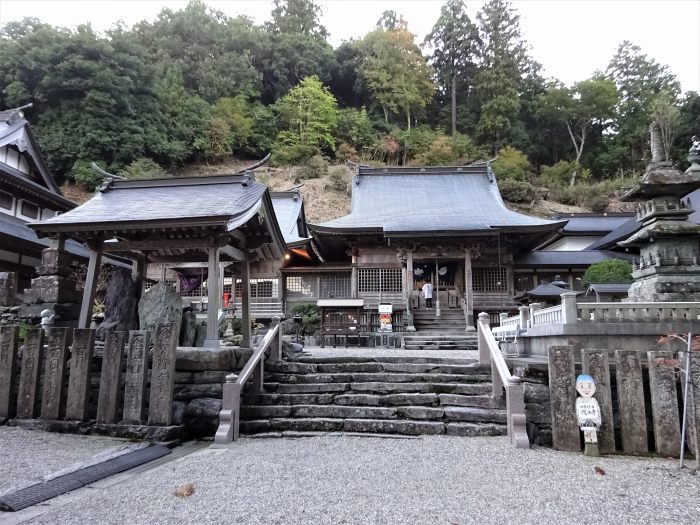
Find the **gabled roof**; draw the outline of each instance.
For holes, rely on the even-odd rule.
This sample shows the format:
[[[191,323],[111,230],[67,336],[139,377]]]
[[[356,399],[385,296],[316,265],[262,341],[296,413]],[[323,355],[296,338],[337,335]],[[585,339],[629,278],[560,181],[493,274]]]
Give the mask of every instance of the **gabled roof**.
[[[271,192],[272,203],[279,226],[285,241],[288,246],[295,246],[303,244],[310,240],[306,226],[304,211],[303,200],[298,190],[278,192]]]
[[[495,178],[486,165],[457,167],[411,167],[379,168],[359,167],[353,182],[351,213],[341,218],[310,227],[313,231],[333,233],[380,233],[386,236],[417,235],[450,235],[462,233],[493,231],[533,231],[552,230],[564,225],[565,221],[550,221],[521,214],[507,209],[502,199]]]
[[[563,234],[574,235],[595,235],[606,234],[614,230],[636,215],[634,213],[604,213],[600,214],[592,213],[561,213],[553,215],[552,220],[566,220],[568,221],[561,231]]]
[[[16,108],[3,111],[0,111],[0,147],[11,145],[17,147],[20,152],[26,152],[31,158],[37,170],[46,189],[55,194],[60,196],[62,195],[53,177],[50,173],[46,165],[38,145],[30,129],[28,122],[24,119],[23,108]],[[26,177],[19,172],[17,174],[10,172],[10,175]]]
[[[637,221],[637,217],[635,216],[630,218],[622,224],[602,238],[596,241],[586,248],[589,250],[600,250],[616,248],[618,242],[624,240],[637,231],[642,227],[642,223]]]

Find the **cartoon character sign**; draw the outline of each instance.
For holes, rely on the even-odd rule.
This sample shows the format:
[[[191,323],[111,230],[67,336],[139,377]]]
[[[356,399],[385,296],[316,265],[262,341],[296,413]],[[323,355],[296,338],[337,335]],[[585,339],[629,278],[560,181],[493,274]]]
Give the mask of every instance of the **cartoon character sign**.
[[[598,401],[593,396],[596,390],[594,379],[589,375],[582,374],[577,377],[576,382],[576,389],[580,396],[576,401],[576,408],[577,418],[579,426],[584,433],[584,439],[587,444],[592,443],[597,443],[597,432],[602,423],[601,418],[601,413]]]

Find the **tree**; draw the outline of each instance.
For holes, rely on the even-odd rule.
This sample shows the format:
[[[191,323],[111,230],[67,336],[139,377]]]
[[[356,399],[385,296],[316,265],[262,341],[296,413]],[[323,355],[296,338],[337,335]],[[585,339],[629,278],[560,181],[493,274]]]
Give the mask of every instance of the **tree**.
[[[323,150],[335,151],[335,141],[332,134],[337,122],[338,114],[336,99],[317,77],[312,76],[304,79],[288,93],[277,102],[277,110],[284,129],[279,133],[275,147],[275,151],[282,160],[290,161],[297,160],[316,154]]]
[[[572,88],[558,87],[553,89],[545,95],[545,103],[541,111],[556,115],[565,123],[570,138],[575,151],[575,169],[571,172],[570,185],[575,185],[579,166],[586,140],[594,125],[606,126],[614,115],[615,107],[618,99],[616,87],[610,80],[603,78],[594,78],[576,83]]]
[[[674,97],[668,90],[662,90],[651,103],[651,116],[653,121],[658,125],[661,138],[661,143],[663,148],[665,161],[671,161],[672,148],[675,135],[680,119],[680,110],[674,103]]]
[[[388,31],[380,28],[371,32],[356,44],[360,54],[358,70],[377,104],[382,108],[386,122],[388,123],[390,113],[402,113],[406,116],[407,130],[411,129],[412,116],[426,107],[433,95],[435,87],[432,81],[432,70],[414,42],[414,36],[403,23],[398,28]]]
[[[476,48],[478,44],[478,32],[476,27],[471,21],[466,12],[466,7],[463,0],[448,0],[442,7],[440,16],[425,40],[425,44],[433,48],[431,61],[437,76],[439,91],[443,96],[448,92],[450,93],[451,121],[451,128],[453,137],[457,134],[457,92],[468,94],[473,82],[472,77],[476,69],[475,60]]]
[[[520,181],[526,181],[531,177],[532,167],[527,157],[523,152],[511,147],[506,147],[499,151],[496,159],[491,166],[494,173],[499,179],[512,179]]]
[[[521,106],[519,95],[524,76],[530,65],[526,46],[521,36],[519,22],[520,17],[510,3],[503,0],[490,0],[477,15],[479,30],[479,54],[480,62],[476,82],[476,93],[481,109],[477,130],[483,140],[491,143],[493,151],[500,149],[501,142],[508,137],[516,122]]]
[[[272,20],[267,27],[273,32],[292,34],[300,34],[320,39],[325,41],[328,37],[328,32],[324,26],[320,24],[321,8],[311,0],[274,0],[274,8],[271,14]]]
[[[592,264],[586,271],[583,277],[584,284],[599,283],[625,283],[632,282],[631,274],[633,269],[629,262],[618,259],[611,259]]]
[[[651,114],[653,101],[660,92],[667,91],[675,104],[675,99],[680,91],[679,83],[666,65],[662,65],[642,52],[641,48],[628,41],[623,41],[608,65],[606,74],[617,86],[620,96],[620,100],[617,109],[615,141],[628,150],[627,167],[635,170],[647,155],[649,115]]]
[[[385,30],[393,30],[405,23],[402,16],[398,14],[395,10],[385,10],[382,14],[379,20],[377,21],[376,26]]]

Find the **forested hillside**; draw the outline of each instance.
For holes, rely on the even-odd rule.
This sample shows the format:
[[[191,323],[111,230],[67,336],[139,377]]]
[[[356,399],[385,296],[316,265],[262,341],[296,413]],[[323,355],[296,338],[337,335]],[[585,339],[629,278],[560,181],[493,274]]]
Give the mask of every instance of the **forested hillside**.
[[[130,178],[181,172],[184,165],[229,163],[230,159],[259,158],[272,150],[274,166],[298,165],[293,180],[323,178],[325,186],[342,188],[340,171],[327,165],[348,160],[393,164],[456,164],[492,158],[504,196],[512,202],[530,203],[542,198],[602,211],[618,188],[643,170],[647,155],[648,126],[653,118],[663,129],[665,155],[683,166],[691,135],[700,131],[700,96],[693,91],[682,95],[674,73],[626,40],[593,78],[584,78],[570,87],[543,75],[520,31],[517,9],[503,0],[489,0],[478,13],[470,12],[463,0],[447,0],[426,41],[418,42],[398,12],[385,12],[371,33],[333,49],[319,20],[319,7],[310,0],[277,0],[269,22],[259,26],[246,17],[231,18],[196,0],[180,11],[163,10],[157,19],[96,34],[88,25],[73,30],[51,27],[34,18],[4,25],[0,32],[0,108],[35,104],[26,111],[51,168],[62,182],[71,181],[90,191],[101,177],[89,168],[90,161]]]

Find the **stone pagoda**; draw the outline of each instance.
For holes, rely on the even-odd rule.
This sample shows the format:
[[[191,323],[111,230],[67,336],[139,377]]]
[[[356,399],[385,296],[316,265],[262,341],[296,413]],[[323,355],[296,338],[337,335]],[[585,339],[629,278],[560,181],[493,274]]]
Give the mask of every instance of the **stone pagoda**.
[[[657,123],[652,123],[651,128],[652,160],[640,181],[624,195],[622,200],[641,202],[637,207],[638,221],[642,224],[642,228],[618,245],[625,247],[639,247],[641,256],[632,273],[634,281],[628,292],[629,302],[659,302],[700,301],[700,277],[699,252],[700,226],[688,219],[693,210],[689,199],[682,198],[700,187],[700,141],[695,136],[688,157],[691,166],[683,173],[664,159]]]

